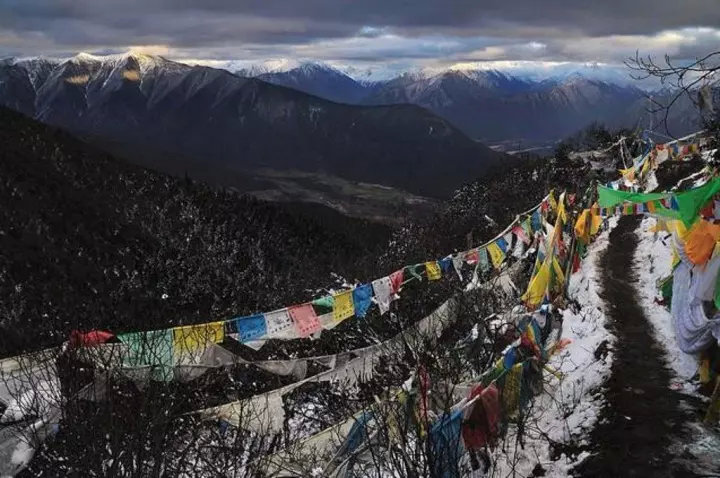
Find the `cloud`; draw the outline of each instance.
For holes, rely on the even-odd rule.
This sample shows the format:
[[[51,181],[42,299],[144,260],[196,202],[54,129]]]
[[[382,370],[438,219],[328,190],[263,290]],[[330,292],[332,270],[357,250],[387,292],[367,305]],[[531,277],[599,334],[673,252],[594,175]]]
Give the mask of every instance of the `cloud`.
[[[636,52],[690,59],[717,48],[720,41],[720,11],[715,0],[607,0],[591,2],[572,0],[416,0],[410,1],[364,0],[121,0],[0,0],[0,55],[27,56],[31,55],[68,56],[80,50],[106,54],[134,49],[178,59],[183,58],[253,61],[286,58],[328,61],[361,70],[381,65],[391,69],[406,65],[428,67],[474,62],[536,62],[605,63],[617,65]]]

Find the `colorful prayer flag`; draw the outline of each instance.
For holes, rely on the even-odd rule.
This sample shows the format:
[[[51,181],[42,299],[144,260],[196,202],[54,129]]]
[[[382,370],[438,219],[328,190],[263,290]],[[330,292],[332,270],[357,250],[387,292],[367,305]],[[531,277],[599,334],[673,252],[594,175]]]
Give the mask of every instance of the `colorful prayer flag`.
[[[478,258],[477,261],[478,267],[482,272],[486,272],[490,269],[490,265],[488,255],[487,248],[477,249],[477,254]]]
[[[404,281],[404,269],[400,269],[389,276],[390,281],[392,286],[392,292],[395,294],[399,293],[400,290]]]
[[[489,253],[493,266],[497,269],[499,269],[505,257],[504,253],[497,243],[491,243],[487,248],[487,252]],[[502,238],[498,240],[502,242]]]
[[[237,333],[241,342],[247,342],[260,339],[265,336],[267,332],[266,321],[263,314],[244,317],[240,317],[230,320],[226,324],[226,329],[227,333]]]
[[[288,310],[290,316],[294,323],[299,336],[305,338],[316,332],[320,331],[322,327],[318,318],[311,304],[310,303],[290,307]]]
[[[468,251],[465,256],[465,259],[468,264],[471,265],[477,264],[479,259],[479,251],[478,249],[475,249]]]
[[[496,240],[494,244],[496,244],[503,253],[506,253],[509,246],[509,244],[505,238],[501,237]]]
[[[429,280],[438,280],[442,278],[442,273],[439,265],[437,261],[430,261],[425,263],[426,273]]]
[[[336,322],[340,322],[348,318],[353,316],[355,311],[354,307],[352,290],[347,290],[342,292],[341,292],[334,295],[333,317]]]
[[[174,352],[176,354],[193,353],[205,349],[209,343],[221,343],[224,339],[224,322],[218,321],[211,323],[177,327],[173,328]]]
[[[364,318],[372,302],[372,287],[368,284],[362,284],[353,289],[352,297],[355,311],[355,315],[359,318]]]

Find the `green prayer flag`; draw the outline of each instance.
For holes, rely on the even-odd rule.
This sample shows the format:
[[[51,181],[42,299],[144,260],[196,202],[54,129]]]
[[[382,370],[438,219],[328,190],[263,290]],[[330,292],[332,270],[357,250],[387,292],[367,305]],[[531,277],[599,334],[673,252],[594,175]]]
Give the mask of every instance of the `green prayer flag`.
[[[654,214],[679,219],[688,227],[694,223],[701,208],[716,194],[720,191],[720,177],[712,179],[704,185],[690,190],[676,193],[641,193],[615,190],[599,185],[598,190],[598,203],[600,207],[613,207],[624,202],[639,203],[652,202],[655,209]],[[667,199],[671,202],[674,197],[677,206],[677,210],[665,207],[660,203],[660,199]]]
[[[148,366],[153,366],[151,378],[158,381],[171,381],[173,378],[174,353],[173,355],[173,333],[172,329],[146,332],[137,332],[122,334],[118,337],[122,342],[128,345],[128,354],[124,359],[124,364],[129,367]]]

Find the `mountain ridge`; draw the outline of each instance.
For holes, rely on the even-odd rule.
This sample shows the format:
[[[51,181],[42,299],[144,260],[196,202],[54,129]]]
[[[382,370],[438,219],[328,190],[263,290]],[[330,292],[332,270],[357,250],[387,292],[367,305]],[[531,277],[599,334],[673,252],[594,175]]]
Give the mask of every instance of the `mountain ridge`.
[[[158,57],[134,54],[99,57],[82,54],[57,64],[48,72],[36,75],[41,80],[36,88],[30,79],[33,67],[40,69],[40,60],[28,60],[22,65],[6,63],[0,65],[0,103],[47,123],[63,127],[74,133],[128,142],[136,148],[155,148],[203,159],[208,166],[239,170],[258,168],[292,169],[333,174],[346,179],[398,187],[413,193],[435,197],[447,195],[469,178],[482,175],[488,167],[502,160],[503,156],[471,140],[449,123],[417,105],[344,105],[257,79],[242,78],[223,70],[199,66],[193,67]]]

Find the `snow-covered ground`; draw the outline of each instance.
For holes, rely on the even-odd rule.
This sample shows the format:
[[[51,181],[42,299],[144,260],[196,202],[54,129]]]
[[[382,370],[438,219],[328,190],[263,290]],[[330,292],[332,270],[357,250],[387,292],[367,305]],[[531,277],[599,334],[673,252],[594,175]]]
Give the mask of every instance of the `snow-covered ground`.
[[[563,375],[561,381],[546,371],[544,392],[535,399],[526,427],[523,448],[515,445],[515,433],[510,429],[504,444],[496,450],[492,460],[496,462],[492,477],[531,476],[538,463],[544,469],[546,477],[567,477],[570,469],[589,455],[585,452],[577,456],[569,456],[563,452],[566,444],[568,450],[587,444],[587,436],[595,425],[603,404],[602,386],[609,376],[613,356],[612,349],[613,337],[607,328],[603,302],[600,297],[600,280],[598,259],[609,243],[609,230],[617,224],[617,218],[610,218],[608,229],[600,234],[589,248],[580,270],[570,277],[568,294],[579,306],[571,306],[563,311],[562,337],[572,340],[571,344],[551,359],[549,366]],[[556,443],[555,450],[551,449],[551,443]],[[598,350],[606,352],[595,355]],[[607,347],[601,346],[607,340]]]
[[[658,281],[670,275],[672,271],[671,265],[672,259],[671,238],[667,232],[656,233],[652,230],[656,224],[656,220],[652,218],[646,218],[642,222],[637,232],[639,239],[634,262],[634,268],[638,275],[637,287],[639,295],[639,301],[652,325],[655,338],[664,348],[668,365],[674,372],[678,380],[678,385],[682,384],[684,389],[690,392],[693,388],[690,381],[697,371],[698,367],[698,359],[696,355],[690,355],[681,351],[677,345],[670,311],[655,300],[659,298]]]

